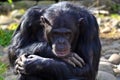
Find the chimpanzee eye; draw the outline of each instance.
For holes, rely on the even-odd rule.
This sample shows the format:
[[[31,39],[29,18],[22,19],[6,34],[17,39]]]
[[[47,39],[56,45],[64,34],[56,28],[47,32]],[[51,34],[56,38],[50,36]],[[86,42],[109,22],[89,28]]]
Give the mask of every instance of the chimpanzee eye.
[[[58,37],[59,33],[57,32],[52,32],[52,35],[53,39]]]
[[[70,39],[71,35],[71,33],[65,33],[65,37],[68,39]]]
[[[69,36],[71,34],[69,33],[65,33],[66,36]]]

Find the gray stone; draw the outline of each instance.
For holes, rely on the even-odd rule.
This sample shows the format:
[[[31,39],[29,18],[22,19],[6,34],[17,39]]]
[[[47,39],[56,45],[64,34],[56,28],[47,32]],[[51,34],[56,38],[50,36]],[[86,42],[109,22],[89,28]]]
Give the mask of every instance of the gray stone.
[[[113,70],[115,74],[116,75],[120,75],[120,70],[116,68],[113,68]]]
[[[106,27],[99,32],[101,33],[109,33],[111,30],[111,28],[107,27]]]
[[[111,63],[107,62],[100,62],[99,65],[99,71],[104,71],[110,73],[110,74],[114,74]]]
[[[17,77],[19,76],[13,75],[9,76],[7,76],[6,75],[5,80],[17,80]]]
[[[118,54],[112,54],[108,60],[112,63],[117,65],[118,64],[120,63],[120,55]]]
[[[108,62],[108,58],[107,60],[105,56],[101,56],[100,61],[101,62]]]
[[[10,17],[1,15],[0,18],[0,25],[7,25],[15,21]],[[1,26],[1,28],[2,28],[2,27]]]
[[[108,59],[110,58],[111,54],[108,54],[104,55],[105,58]]]
[[[18,10],[14,10],[9,14],[14,18],[15,16],[15,18],[19,18],[24,14],[22,13]]]
[[[109,73],[102,71],[98,71],[97,80],[117,80],[115,76]]]
[[[116,80],[120,80],[120,77],[115,77],[118,79]]]
[[[118,70],[120,70],[120,63],[117,67]]]
[[[109,49],[107,49],[105,50],[104,55],[109,55],[110,53],[110,55],[114,53],[119,53],[119,50],[113,49],[112,49],[109,45],[105,47]],[[105,49],[104,47],[103,51]]]

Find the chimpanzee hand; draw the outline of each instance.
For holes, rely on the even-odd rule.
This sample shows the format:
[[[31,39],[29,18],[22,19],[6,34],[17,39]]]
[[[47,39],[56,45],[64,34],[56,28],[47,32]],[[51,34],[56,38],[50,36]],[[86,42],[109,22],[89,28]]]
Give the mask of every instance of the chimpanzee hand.
[[[24,54],[22,55],[16,60],[15,65],[16,63],[15,68],[15,72],[17,73],[26,74],[30,74],[36,72],[38,70],[40,70],[44,67],[42,66],[41,65],[44,60],[47,60],[47,58],[43,58],[39,56],[33,55],[26,55]],[[34,69],[33,70],[33,68],[34,68]]]
[[[70,55],[66,57],[62,60],[64,60],[75,67],[77,66],[82,67],[86,64],[85,63],[83,59],[77,54],[75,53],[70,53],[72,54],[68,54]]]

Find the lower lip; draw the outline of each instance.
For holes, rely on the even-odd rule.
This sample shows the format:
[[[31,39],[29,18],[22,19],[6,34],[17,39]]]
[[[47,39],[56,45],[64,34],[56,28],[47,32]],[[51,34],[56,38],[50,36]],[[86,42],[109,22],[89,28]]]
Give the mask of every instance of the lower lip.
[[[64,56],[68,54],[68,52],[66,51],[62,52],[57,52],[57,55],[62,56]]]

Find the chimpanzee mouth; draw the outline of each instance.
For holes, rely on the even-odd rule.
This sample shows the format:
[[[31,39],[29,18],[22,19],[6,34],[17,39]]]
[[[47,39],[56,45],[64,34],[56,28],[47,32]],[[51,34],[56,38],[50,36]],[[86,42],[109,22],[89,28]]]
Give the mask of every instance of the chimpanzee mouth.
[[[57,51],[56,54],[58,57],[63,57],[67,56],[70,52],[67,50],[65,51]]]

